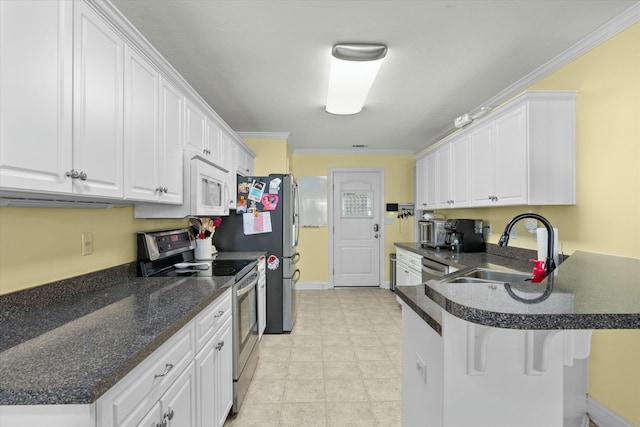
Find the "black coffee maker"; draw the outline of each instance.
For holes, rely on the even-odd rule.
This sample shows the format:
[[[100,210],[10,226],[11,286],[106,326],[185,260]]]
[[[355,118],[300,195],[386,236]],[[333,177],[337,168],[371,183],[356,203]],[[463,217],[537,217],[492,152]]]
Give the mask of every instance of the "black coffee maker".
[[[482,220],[466,219],[448,219],[445,224],[446,235],[445,242],[448,248],[455,252],[485,252],[485,245],[482,230],[483,227]]]

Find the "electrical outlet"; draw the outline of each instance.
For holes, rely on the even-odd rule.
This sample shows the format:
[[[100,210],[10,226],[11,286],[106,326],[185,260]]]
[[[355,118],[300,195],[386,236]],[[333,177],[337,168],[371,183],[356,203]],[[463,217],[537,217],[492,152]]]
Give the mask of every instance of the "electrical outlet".
[[[84,256],[89,255],[93,253],[93,233],[89,232],[85,232],[81,234],[82,246],[82,255]]]

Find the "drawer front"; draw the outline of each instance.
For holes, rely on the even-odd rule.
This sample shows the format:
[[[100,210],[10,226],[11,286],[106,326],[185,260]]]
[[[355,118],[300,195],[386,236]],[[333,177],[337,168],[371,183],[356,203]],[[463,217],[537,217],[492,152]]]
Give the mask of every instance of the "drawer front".
[[[413,257],[409,257],[408,262],[407,261],[408,266],[419,271],[421,271],[421,261],[422,257],[418,258]]]
[[[231,317],[231,287],[219,297],[199,314],[195,317],[196,339],[196,353],[200,351],[223,323],[226,319]]]
[[[195,355],[195,330],[193,322],[189,322],[186,326],[168,340],[114,386],[97,401],[98,421],[99,427],[108,427],[135,425],[142,419],[193,359]]]
[[[408,264],[409,254],[409,252],[398,248],[396,251],[396,258],[397,262],[400,262],[404,264]]]

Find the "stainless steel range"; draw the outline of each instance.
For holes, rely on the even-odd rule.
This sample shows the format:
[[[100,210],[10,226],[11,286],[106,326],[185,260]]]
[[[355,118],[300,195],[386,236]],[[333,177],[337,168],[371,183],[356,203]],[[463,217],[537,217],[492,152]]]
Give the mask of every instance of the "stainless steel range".
[[[233,413],[238,412],[256,368],[259,356],[258,335],[258,314],[257,285],[259,276],[256,259],[196,261],[194,256],[195,238],[191,229],[174,230],[151,232],[141,232],[137,234],[138,254],[137,270],[140,277],[190,277],[235,276],[235,282],[232,289],[233,355],[233,372],[234,386]]]

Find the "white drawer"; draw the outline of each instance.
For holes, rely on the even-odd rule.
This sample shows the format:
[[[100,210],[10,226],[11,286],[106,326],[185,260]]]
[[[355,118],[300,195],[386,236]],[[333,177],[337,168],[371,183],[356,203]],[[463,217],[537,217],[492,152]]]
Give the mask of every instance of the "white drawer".
[[[153,406],[194,358],[195,354],[195,330],[193,321],[189,323],[163,344],[103,395],[97,400],[98,422],[99,427],[109,427],[135,425]]]
[[[213,336],[220,326],[224,324],[225,320],[231,317],[232,304],[231,303],[231,287],[225,291],[225,292],[206,308],[195,317],[196,354],[198,353],[208,341]]]

